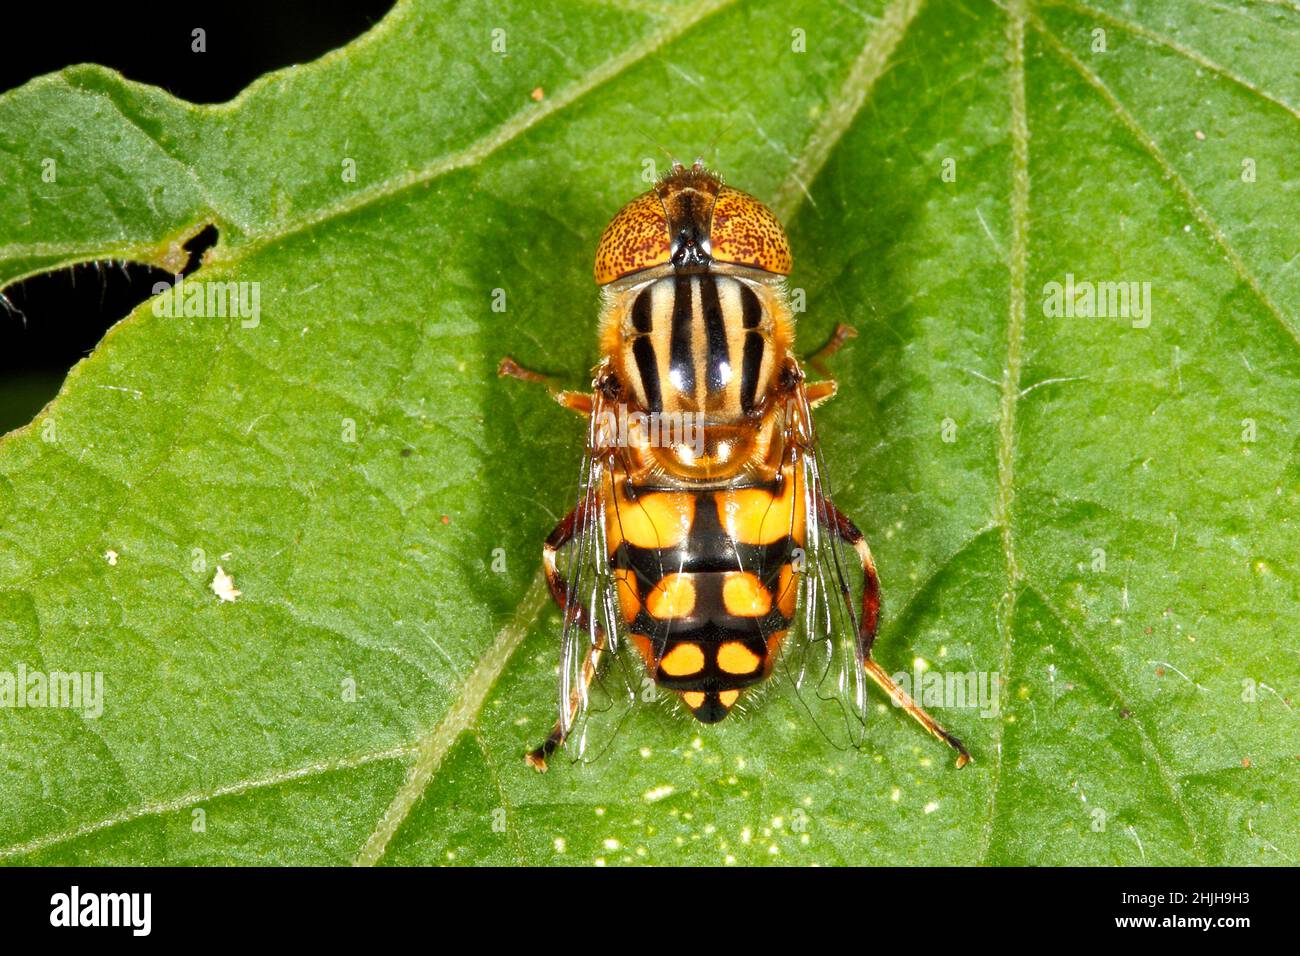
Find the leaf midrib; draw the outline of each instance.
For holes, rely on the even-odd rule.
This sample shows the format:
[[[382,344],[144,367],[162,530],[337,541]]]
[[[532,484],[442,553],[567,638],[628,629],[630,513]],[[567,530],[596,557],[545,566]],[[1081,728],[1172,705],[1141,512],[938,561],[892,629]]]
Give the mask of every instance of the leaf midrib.
[[[1028,235],[1028,131],[1025,87],[1024,42],[1026,16],[1025,0],[1010,0],[1007,7],[1008,73],[1012,150],[1011,179],[1011,246],[1008,260],[1009,294],[1006,361],[1003,370],[1000,395],[994,524],[999,527],[1007,581],[997,609],[997,628],[1002,645],[998,679],[1009,683],[1013,649],[1012,631],[1020,581],[1022,576],[1016,554],[1013,529],[1015,428],[1024,336]],[[991,848],[1003,762],[1004,718],[995,722],[994,759],[989,791],[988,812],[978,862],[984,863]]]

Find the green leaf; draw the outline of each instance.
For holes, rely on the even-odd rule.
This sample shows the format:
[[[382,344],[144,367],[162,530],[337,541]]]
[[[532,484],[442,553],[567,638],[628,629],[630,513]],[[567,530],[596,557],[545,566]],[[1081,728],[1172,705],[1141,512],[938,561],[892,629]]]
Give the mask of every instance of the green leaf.
[[[1296,787],[1300,362],[1297,10],[1289,3],[1116,2],[1004,5],[912,0],[558,4],[403,3],[365,37],[316,63],[266,76],[229,105],[195,107],[96,67],[74,67],[0,97],[0,284],[70,263],[112,257],[175,266],[180,241],[213,222],[221,239],[193,280],[258,282],[261,321],[161,316],[147,303],[113,329],[33,424],[0,440],[0,670],[102,672],[104,711],[0,708],[0,856],[13,863],[853,863],[1294,864],[1300,856]],[[872,540],[885,588],[885,622],[875,655],[892,671],[1000,675],[1000,709],[935,708],[976,756],[966,770],[901,714],[878,701],[865,752],[836,751],[781,693],[751,716],[711,728],[635,714],[601,761],[534,774],[521,759],[552,721],[559,621],[538,575],[540,541],[571,504],[583,429],[539,389],[494,376],[502,353],[581,386],[596,356],[591,258],[601,227],[663,158],[654,141],[719,167],[731,182],[771,202],[791,230],[805,350],[847,321],[862,334],[832,361],[842,389],[818,420],[839,504]],[[1048,283],[1149,282],[1151,309],[1142,319],[1046,315]],[[219,564],[242,595],[223,603],[210,587]]]

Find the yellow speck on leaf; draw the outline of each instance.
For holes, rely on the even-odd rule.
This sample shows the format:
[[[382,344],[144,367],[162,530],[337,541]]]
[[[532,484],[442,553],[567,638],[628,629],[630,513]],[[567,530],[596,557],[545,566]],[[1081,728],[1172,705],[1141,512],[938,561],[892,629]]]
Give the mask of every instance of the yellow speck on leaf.
[[[218,564],[213,580],[210,585],[211,589],[222,602],[234,602],[241,596],[242,592],[235,588],[233,578]]]

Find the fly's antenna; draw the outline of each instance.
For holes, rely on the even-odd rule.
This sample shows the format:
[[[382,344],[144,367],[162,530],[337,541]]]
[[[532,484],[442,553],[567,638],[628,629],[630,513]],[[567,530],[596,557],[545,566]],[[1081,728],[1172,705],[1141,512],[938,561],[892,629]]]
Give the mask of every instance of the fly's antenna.
[[[734,125],[734,119],[728,121],[726,125],[718,132],[710,143],[705,152],[696,162],[700,165],[706,165],[706,157],[709,157],[712,164],[716,166],[716,153],[718,144],[730,131]]]
[[[683,165],[667,147],[660,143],[643,130],[639,130],[639,135],[649,143],[661,151],[669,162],[670,172],[679,169]],[[668,174],[668,172],[657,178],[663,179]]]

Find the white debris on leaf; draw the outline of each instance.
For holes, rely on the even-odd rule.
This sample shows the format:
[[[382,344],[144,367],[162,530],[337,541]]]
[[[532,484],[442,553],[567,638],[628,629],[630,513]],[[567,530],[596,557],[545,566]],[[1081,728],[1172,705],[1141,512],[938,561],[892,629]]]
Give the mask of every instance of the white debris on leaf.
[[[107,550],[104,556],[110,566],[116,566],[119,555],[115,550]]]
[[[242,592],[235,588],[233,578],[218,564],[213,580],[210,585],[211,589],[222,602],[233,602],[241,596]]]

